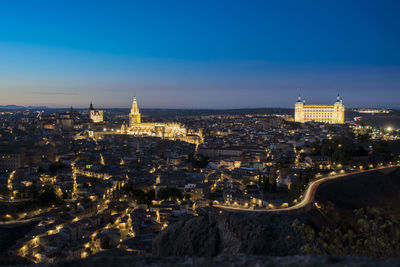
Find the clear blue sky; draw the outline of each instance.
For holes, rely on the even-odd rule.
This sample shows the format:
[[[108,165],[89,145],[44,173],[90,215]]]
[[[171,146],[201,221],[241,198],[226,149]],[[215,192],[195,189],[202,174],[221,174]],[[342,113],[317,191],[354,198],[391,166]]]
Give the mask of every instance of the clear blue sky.
[[[136,93],[141,107],[187,108],[293,107],[299,92],[311,103],[332,103],[339,92],[347,106],[384,106],[400,108],[400,0],[360,1],[340,0],[330,1],[282,0],[242,1],[228,0],[136,1],[40,0],[30,1],[11,0],[0,2],[0,104],[37,105],[87,107],[92,100],[97,107],[128,107]]]

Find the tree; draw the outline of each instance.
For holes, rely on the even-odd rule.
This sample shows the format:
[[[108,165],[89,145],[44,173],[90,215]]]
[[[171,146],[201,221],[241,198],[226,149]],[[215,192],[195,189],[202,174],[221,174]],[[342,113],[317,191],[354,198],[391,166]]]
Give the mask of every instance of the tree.
[[[68,168],[67,167],[67,165],[61,162],[58,162],[50,164],[49,169],[50,172],[54,174],[55,173],[57,173],[57,170],[62,169]]]
[[[16,191],[16,193],[15,197],[18,199],[28,198],[31,199],[37,199],[38,195],[39,197],[39,193],[40,189],[36,186],[32,185],[27,187],[22,187]]]
[[[357,136],[357,140],[358,139],[360,143],[368,143],[370,140],[370,134],[366,133],[365,134],[361,134]]]
[[[7,188],[9,187],[6,186],[2,186],[1,188],[0,186],[0,196],[3,198],[8,199],[11,195],[11,190]]]
[[[155,198],[155,192],[153,189],[148,191],[149,192],[145,192],[139,189],[136,189],[134,184],[132,183],[127,183],[122,189],[130,198],[135,200],[138,204],[143,204],[150,205]]]
[[[318,141],[314,142],[311,146],[314,155],[321,155],[330,157],[335,163],[347,164],[355,152],[355,148],[352,140],[348,138],[344,137],[338,137],[332,140],[325,139],[320,142]]]
[[[207,166],[209,162],[209,158],[201,155],[202,154],[189,154],[188,157],[188,162],[191,162],[193,167],[196,168],[203,168],[207,167]]]
[[[67,192],[63,192],[62,195],[62,199],[68,199],[69,197],[68,193]]]
[[[221,192],[217,191],[213,192],[209,192],[205,194],[205,198],[211,200],[216,200],[220,197],[222,196]]]
[[[171,200],[182,199],[182,194],[179,189],[173,188],[162,188],[158,190],[157,195],[158,199],[165,200]]]
[[[39,204],[44,205],[42,206],[59,205],[63,203],[63,201],[57,194],[52,186],[47,185],[43,187],[39,194],[39,199],[38,197]]]
[[[40,189],[36,186],[35,186],[31,185],[33,186],[28,186],[26,189],[26,193],[28,198],[36,199],[39,195]]]
[[[289,199],[292,200],[297,199],[303,192],[305,187],[308,183],[309,181],[300,177],[294,181],[290,186],[289,193]]]
[[[190,200],[191,199],[191,195],[189,193],[185,193],[183,196],[183,199],[186,200]]]
[[[277,191],[277,184],[276,179],[274,179],[272,184],[271,187],[271,192],[274,193]]]
[[[146,204],[150,205],[151,203],[155,198],[155,190],[153,189],[150,190],[145,193]]]

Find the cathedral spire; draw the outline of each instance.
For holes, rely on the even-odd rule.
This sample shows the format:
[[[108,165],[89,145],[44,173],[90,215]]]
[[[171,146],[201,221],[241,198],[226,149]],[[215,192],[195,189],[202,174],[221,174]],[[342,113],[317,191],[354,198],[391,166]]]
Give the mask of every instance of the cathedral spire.
[[[139,110],[137,102],[136,96],[134,96],[131,109],[131,114],[139,114]]]
[[[132,126],[134,124],[140,124],[141,122],[141,116],[137,102],[136,96],[134,96],[131,109],[130,116],[130,126]]]

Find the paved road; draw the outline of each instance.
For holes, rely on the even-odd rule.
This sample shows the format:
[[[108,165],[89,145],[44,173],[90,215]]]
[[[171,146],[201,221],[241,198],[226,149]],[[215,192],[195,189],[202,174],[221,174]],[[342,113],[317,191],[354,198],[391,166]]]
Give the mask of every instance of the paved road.
[[[33,217],[35,218],[23,219],[19,220],[5,221],[0,222],[0,226],[5,226],[17,224],[22,224],[35,221],[40,221],[41,219],[41,217]]]
[[[245,208],[239,207],[229,207],[222,205],[212,205],[225,210],[234,211],[258,212],[273,212],[292,211],[306,208],[308,205],[312,204],[314,200],[315,194],[319,185],[327,181],[336,179],[357,174],[380,170],[397,167],[400,167],[399,163],[398,165],[393,165],[381,167],[360,171],[335,175],[321,178],[312,182],[308,185],[303,197],[300,202],[292,206],[284,208],[266,209],[268,208],[252,209]]]
[[[40,221],[42,218],[43,213],[51,212],[50,211],[54,208],[42,208],[40,212],[38,211],[28,211],[28,213],[31,213],[31,216],[25,216],[28,218],[23,218],[14,220],[6,221],[0,221],[0,226],[6,225],[21,224],[30,222],[35,221]],[[1,206],[1,202],[0,204]]]

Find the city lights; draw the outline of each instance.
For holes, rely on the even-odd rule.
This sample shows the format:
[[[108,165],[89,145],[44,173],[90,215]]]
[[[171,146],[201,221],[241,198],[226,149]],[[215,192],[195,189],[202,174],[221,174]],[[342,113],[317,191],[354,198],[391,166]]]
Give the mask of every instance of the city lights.
[[[184,266],[252,266],[399,265],[400,216],[397,207],[400,173],[400,110],[398,105],[400,78],[399,1],[291,1],[282,3],[278,1],[110,1],[73,1],[2,1],[0,9],[1,36],[0,47],[0,226],[1,253],[0,262],[6,265],[75,266]]]

